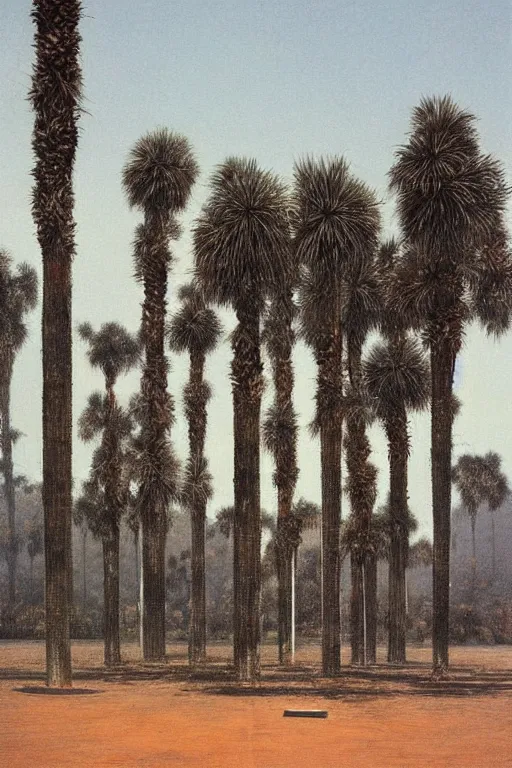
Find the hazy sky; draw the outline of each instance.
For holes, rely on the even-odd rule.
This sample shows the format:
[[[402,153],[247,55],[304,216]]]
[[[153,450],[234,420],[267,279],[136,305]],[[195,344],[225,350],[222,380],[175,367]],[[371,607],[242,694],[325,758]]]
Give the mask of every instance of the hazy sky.
[[[74,324],[88,320],[97,330],[103,322],[117,320],[134,332],[139,325],[142,288],[132,279],[132,237],[141,215],[129,210],[121,188],[121,170],[131,146],[141,135],[161,125],[186,135],[194,148],[202,172],[183,220],[185,231],[175,250],[176,259],[170,279],[169,311],[176,306],[176,287],[187,280],[191,266],[189,226],[205,199],[211,169],[229,155],[247,155],[290,179],[294,160],[305,154],[344,154],[355,174],[374,187],[383,201],[384,236],[397,230],[386,178],[395,147],[404,141],[412,107],[425,95],[449,93],[478,116],[483,149],[496,154],[510,169],[512,24],[510,0],[415,0],[337,2],[296,0],[226,0],[222,2],[147,0],[88,0],[81,25],[84,98],[75,179],[77,235],[73,303]],[[9,249],[15,261],[28,261],[40,270],[40,255],[30,211],[33,118],[27,100],[33,56],[29,0],[0,0],[1,22],[0,69],[0,246]],[[496,451],[502,453],[505,470],[512,476],[512,414],[509,409],[512,366],[512,333],[497,343],[473,327],[467,333],[457,376],[457,392],[464,404],[454,428],[454,453]],[[16,363],[12,394],[13,425],[26,433],[15,449],[16,472],[41,479],[41,373],[40,306],[30,318],[31,336]],[[210,409],[207,446],[216,489],[209,514],[232,500],[232,410],[228,378],[230,351],[227,341],[208,361],[207,374],[215,393]],[[316,370],[308,351],[299,343],[295,355],[296,377],[295,401],[301,425],[297,495],[320,502],[319,444],[309,439],[306,428],[312,417]],[[420,522],[420,533],[431,533],[429,416],[412,418],[412,452],[410,464],[410,504]],[[74,474],[77,482],[86,478],[92,447],[81,444],[76,436],[76,421],[90,392],[103,386],[101,375],[88,367],[83,342],[74,340]],[[178,452],[184,459],[187,447],[181,392],[187,373],[187,357],[172,356],[169,390],[176,396],[178,419],[172,438]],[[388,492],[387,448],[379,426],[372,429],[373,460],[379,465],[379,503]],[[262,455],[262,505],[269,510],[275,509],[271,459]],[[124,401],[138,387],[138,373],[121,379],[117,390]],[[232,316],[222,312],[227,330],[233,326]]]

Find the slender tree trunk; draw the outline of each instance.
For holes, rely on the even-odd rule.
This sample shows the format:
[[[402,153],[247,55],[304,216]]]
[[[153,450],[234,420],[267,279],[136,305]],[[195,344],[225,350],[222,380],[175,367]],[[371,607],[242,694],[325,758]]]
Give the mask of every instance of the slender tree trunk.
[[[141,393],[146,413],[142,436],[145,461],[149,471],[141,487],[143,575],[143,655],[145,660],[157,660],[165,658],[165,546],[167,531],[167,506],[171,497],[170,486],[174,482],[167,477],[170,461],[170,448],[168,436],[171,421],[172,405],[167,389],[167,366],[164,351],[164,338],[169,250],[168,245],[169,213],[160,211],[145,211],[146,250],[150,255],[143,265],[144,295],[142,326],[145,350],[145,361],[141,384]]]
[[[194,507],[190,509],[191,519],[191,612],[189,624],[189,661],[192,665],[206,661],[206,595],[205,572],[205,543],[206,503],[198,497],[194,503]],[[208,394],[203,378],[205,359],[204,353],[193,350],[190,353],[190,365],[189,380],[185,394],[185,407],[188,424],[189,444],[189,460],[199,467],[203,463],[207,416],[206,410]]]
[[[471,598],[474,604],[476,594],[477,570],[476,547],[476,514],[471,513],[470,518],[471,529],[472,545],[471,574],[471,591],[472,593]]]
[[[260,459],[260,410],[263,385],[259,343],[259,316],[253,301],[246,300],[241,302],[237,312],[239,324],[233,340],[232,376],[234,409],[234,488],[235,510],[234,541],[234,582],[235,586],[234,635],[235,644],[234,655],[237,674],[240,680],[254,680],[260,676],[260,618],[261,560]]]
[[[293,292],[288,286],[284,291],[273,299],[273,322],[270,329],[274,337],[269,347],[271,353],[277,417],[289,427],[280,433],[280,440],[274,451],[275,467],[275,483],[277,488],[278,518],[276,544],[278,591],[278,657],[281,664],[289,665],[292,661],[291,646],[292,618],[292,563],[300,535],[298,526],[292,518],[292,509],[293,497],[298,474],[296,451],[296,438],[297,430],[293,405],[293,395],[294,377],[292,355],[294,338],[292,328],[294,310],[293,299]]]
[[[362,567],[360,559],[355,553],[350,553],[351,579],[350,618],[351,652],[351,663],[354,665],[362,665],[364,662],[364,643],[363,620],[363,599],[362,576]]]
[[[106,667],[121,663],[120,647],[119,602],[119,526],[113,526],[109,536],[105,536],[102,541],[103,549],[104,583],[104,660]]]
[[[367,632],[366,655],[367,664],[376,664],[377,631],[377,613],[378,609],[377,594],[377,556],[373,553],[367,555],[365,568],[366,596]]]
[[[83,610],[85,613],[87,598],[87,578],[86,555],[87,531],[85,526],[82,532],[82,600]]]
[[[432,404],[432,438],[431,454],[434,532],[433,539],[433,666],[435,674],[441,674],[447,670],[449,662],[449,610],[450,588],[451,468],[452,438],[452,387],[455,356],[449,341],[443,339],[431,348]]]
[[[407,415],[403,404],[397,404],[395,412],[389,415],[385,424],[388,441],[388,449],[390,473],[390,514],[391,522],[389,564],[389,617],[388,662],[404,664],[406,660],[406,616],[405,575],[407,556],[408,531],[407,527],[408,513],[407,476],[408,444]]]
[[[493,582],[496,576],[496,553],[495,530],[495,521],[494,510],[491,510],[491,535],[492,557],[492,577]]]
[[[30,582],[29,580],[30,588],[30,600],[33,605],[35,601],[34,598],[33,575],[33,564],[34,558],[30,556]]]
[[[206,593],[205,570],[205,535],[206,509],[195,509],[191,516],[192,536],[191,559],[191,612],[189,626],[189,662],[194,663],[200,663],[206,661]]]
[[[341,647],[340,578],[341,559],[340,554],[341,492],[341,424],[333,423],[323,425],[321,433],[322,499],[323,586],[323,608],[322,663],[323,674],[327,676],[339,674],[341,664]]]
[[[81,4],[76,0],[34,0],[32,17],[36,26],[35,39],[36,56],[30,96],[35,114],[33,145],[36,161],[34,172],[33,214],[43,262],[42,356],[43,362],[43,501],[45,521],[46,607],[46,642],[47,682],[49,686],[71,687],[71,660],[69,630],[70,605],[69,574],[71,566],[72,454],[72,372],[71,264],[74,253],[74,236],[72,174],[77,143],[81,80],[79,61]]]
[[[8,577],[8,614],[10,623],[14,622],[14,608],[16,597],[17,543],[15,516],[15,493],[13,473],[12,444],[10,416],[10,393],[13,365],[13,353],[9,347],[2,356],[2,373],[0,377],[0,405],[1,431],[0,435],[2,455],[2,468],[4,479],[4,492],[7,510],[7,526],[8,538],[7,555]]]

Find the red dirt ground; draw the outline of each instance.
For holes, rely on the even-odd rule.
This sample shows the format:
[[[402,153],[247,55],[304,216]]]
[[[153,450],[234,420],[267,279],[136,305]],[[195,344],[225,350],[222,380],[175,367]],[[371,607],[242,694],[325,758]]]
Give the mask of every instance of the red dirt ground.
[[[123,646],[124,665],[108,672],[102,666],[101,643],[73,642],[74,687],[99,691],[92,695],[30,695],[15,689],[44,685],[44,645],[40,643],[0,643],[0,765],[9,768],[120,768],[181,766],[203,768],[369,768],[472,768],[512,766],[512,647],[454,648],[451,652],[451,679],[436,684],[429,681],[430,649],[409,649],[410,662],[403,670],[381,664],[363,671],[344,666],[342,676],[332,682],[319,677],[317,646],[308,646],[298,651],[296,669],[288,671],[275,665],[275,648],[263,648],[264,670],[261,683],[252,687],[238,685],[227,667],[229,648],[212,646],[208,666],[192,674],[187,668],[185,646],[169,646],[166,665],[140,664],[137,646]],[[283,709],[328,709],[328,719],[283,718]]]

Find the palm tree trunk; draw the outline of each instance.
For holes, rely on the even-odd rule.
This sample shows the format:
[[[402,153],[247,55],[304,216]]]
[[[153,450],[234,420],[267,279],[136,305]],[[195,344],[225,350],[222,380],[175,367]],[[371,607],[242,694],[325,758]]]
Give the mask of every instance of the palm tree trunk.
[[[205,534],[206,512],[203,504],[203,509],[194,510],[191,516],[192,533],[191,562],[191,612],[189,624],[189,660],[192,664],[204,662],[206,658],[206,594],[205,571]]]
[[[83,611],[85,612],[86,607],[87,595],[87,579],[86,556],[87,530],[88,529],[84,526],[82,533],[82,599]]]
[[[160,660],[165,658],[165,552],[167,525],[166,511],[153,505],[151,509],[145,508],[142,515],[142,546],[143,600],[143,660]]]
[[[378,607],[377,598],[377,556],[373,553],[367,555],[365,567],[366,597],[367,630],[366,647],[366,658],[367,664],[376,664],[377,631],[377,611]]]
[[[405,576],[408,532],[407,528],[408,506],[407,485],[408,439],[406,408],[401,404],[394,413],[389,415],[385,424],[388,441],[388,447],[390,474],[390,506],[391,528],[389,562],[389,618],[388,663],[406,663],[406,617],[405,594]]]
[[[443,673],[449,667],[449,610],[450,588],[450,540],[452,426],[452,388],[454,361],[455,357],[450,341],[442,340],[431,348],[432,403],[431,444],[432,489],[433,497],[433,665],[435,673]]]
[[[205,572],[205,540],[206,504],[201,498],[195,502],[195,508],[191,509],[191,612],[189,626],[189,663],[194,664],[204,662],[206,658],[206,595]],[[203,462],[207,415],[206,410],[207,397],[204,386],[203,378],[205,355],[196,351],[190,351],[190,368],[188,390],[186,396],[186,412],[188,424],[190,459],[198,463]]]
[[[472,594],[471,598],[474,603],[475,598],[476,586],[477,571],[476,548],[476,514],[471,513],[470,517],[472,544],[471,574],[471,588]]]
[[[8,619],[11,624],[14,620],[14,608],[16,593],[17,541],[15,519],[15,492],[13,475],[12,443],[10,417],[10,390],[12,377],[13,361],[12,351],[8,350],[6,354],[2,356],[3,369],[0,379],[0,401],[2,468],[4,479],[4,492],[7,510],[8,545],[7,550],[8,582]]]
[[[363,599],[362,576],[362,568],[360,557],[356,554],[351,552],[350,556],[351,576],[350,619],[351,657],[351,663],[354,665],[362,665],[364,662],[364,643],[363,620]]]
[[[493,582],[496,576],[496,553],[495,530],[495,523],[494,510],[491,509],[491,535],[492,557],[492,577]]]
[[[287,514],[279,514],[279,490],[278,492],[278,515],[276,540],[277,544],[276,551],[276,565],[278,584],[278,658],[280,664],[289,665],[291,661],[291,631],[292,619],[291,612],[292,568],[293,548],[289,540],[287,522],[289,518]]]
[[[78,136],[77,123],[80,102],[81,76],[79,63],[81,3],[77,0],[34,0],[32,14],[36,27],[35,38],[36,58],[30,96],[35,113],[33,147],[36,158],[34,174],[33,214],[43,261],[42,357],[43,361],[43,501],[45,521],[46,607],[46,641],[47,685],[52,686],[71,686],[71,658],[69,632],[70,600],[72,481],[72,363],[71,264],[74,253],[74,236],[72,176]]]
[[[341,424],[336,422],[322,425],[321,434],[322,502],[323,587],[323,620],[322,647],[322,667],[324,676],[339,674],[341,663],[340,573],[341,562],[340,551],[341,491]]]
[[[260,675],[260,624],[261,554],[260,465],[260,420],[261,398],[263,386],[259,342],[259,315],[253,301],[242,302],[237,311],[239,325],[233,340],[233,353],[232,371],[234,414],[234,489],[235,511],[234,540],[234,591],[235,595],[234,618],[234,655],[237,674],[240,680],[254,680]]]
[[[120,535],[118,526],[113,526],[110,535],[104,537],[102,541],[103,549],[104,581],[104,661],[106,666],[120,664],[121,660],[120,649],[119,604],[119,543]]]
[[[166,310],[168,242],[169,215],[165,213],[145,211],[145,229],[148,237],[147,248],[153,255],[143,266],[144,295],[142,328],[145,348],[145,362],[141,384],[141,390],[146,412],[146,420],[142,431],[145,459],[149,472],[141,488],[143,501],[142,508],[143,596],[143,655],[145,660],[157,660],[165,658],[165,546],[167,531],[167,504],[169,500],[167,471],[169,450],[168,434],[170,427],[172,408],[167,390],[167,370],[164,349],[164,337]]]
[[[30,577],[29,575],[30,581],[29,580],[30,590],[30,601],[33,605],[35,603],[34,598],[33,577],[33,564],[34,558],[30,556]]]

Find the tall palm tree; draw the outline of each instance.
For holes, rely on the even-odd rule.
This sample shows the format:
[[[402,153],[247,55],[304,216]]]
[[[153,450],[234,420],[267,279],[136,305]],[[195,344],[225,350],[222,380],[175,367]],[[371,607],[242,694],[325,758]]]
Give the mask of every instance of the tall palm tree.
[[[297,434],[297,425],[293,402],[293,391],[294,379],[292,353],[295,340],[293,325],[295,310],[293,295],[295,271],[293,262],[290,258],[288,278],[281,292],[274,292],[265,318],[263,340],[270,358],[274,385],[274,403],[267,413],[263,425],[263,439],[265,447],[272,453],[275,462],[274,483],[277,489],[278,514],[275,547],[278,584],[278,657],[280,663],[287,664],[291,663],[292,619],[292,580],[293,560],[297,547],[298,530],[292,515],[293,496],[298,475],[296,450]]]
[[[388,445],[390,489],[389,511],[390,523],[389,580],[389,629],[388,662],[404,663],[406,659],[406,610],[405,577],[409,536],[408,507],[408,459],[410,447],[407,411],[412,410],[421,410],[427,407],[429,400],[429,370],[426,356],[418,341],[403,334],[385,342],[380,342],[372,348],[363,365],[364,376],[369,395],[374,399],[377,411],[385,429]]]
[[[485,499],[486,487],[483,475],[485,468],[481,457],[468,454],[461,455],[452,469],[452,481],[459,493],[463,507],[470,520],[472,543],[471,576],[471,587],[473,599],[475,595],[477,566],[476,551],[476,520],[478,511]]]
[[[34,308],[37,302],[37,275],[34,268],[24,263],[17,266],[16,271],[12,270],[12,260],[6,249],[0,249],[0,439],[2,458],[2,471],[4,478],[4,489],[7,511],[7,527],[9,540],[7,552],[8,578],[8,612],[11,619],[15,599],[18,544],[16,530],[15,490],[12,453],[13,441],[13,432],[11,428],[10,397],[14,362],[17,354],[25,342],[27,335],[25,316],[29,310]]]
[[[361,664],[370,655],[364,647],[366,633],[364,629],[366,618],[364,611],[371,607],[370,601],[366,600],[363,588],[369,572],[376,575],[376,561],[373,555],[373,535],[370,535],[373,509],[376,497],[376,469],[369,460],[371,451],[365,428],[373,418],[372,408],[368,407],[361,367],[363,346],[369,332],[378,325],[382,303],[375,254],[371,251],[359,254],[348,264],[343,276],[341,297],[342,309],[342,324],[345,342],[349,385],[345,398],[346,437],[344,441],[348,474],[347,488],[353,519],[359,525],[359,542],[356,548],[351,548],[351,643],[352,663]],[[369,548],[367,553],[364,544],[366,540]]]
[[[144,284],[144,298],[142,318],[142,334],[145,356],[141,385],[142,407],[141,453],[142,479],[138,495],[142,526],[143,571],[143,654],[145,659],[159,659],[165,657],[165,543],[167,531],[167,507],[177,492],[176,464],[173,458],[169,438],[173,409],[172,399],[167,391],[167,363],[164,351],[167,282],[171,256],[168,240],[177,236],[175,216],[185,208],[198,173],[198,167],[186,137],[161,129],[143,136],[133,147],[123,170],[123,184],[130,205],[144,212],[144,223],[138,226],[135,247],[136,277]]]
[[[72,330],[71,305],[71,263],[75,251],[74,236],[72,175],[77,144],[81,94],[81,72],[79,63],[81,2],[77,0],[34,0],[31,15],[35,25],[36,60],[34,65],[30,98],[35,115],[32,144],[35,159],[32,211],[43,259],[43,312],[42,325],[43,381],[43,498],[45,518],[46,610],[46,643],[47,685],[54,687],[71,687],[71,657],[69,635],[70,601],[72,486]]]
[[[36,513],[25,527],[27,542],[27,552],[30,562],[29,582],[30,592],[30,598],[31,602],[34,602],[33,567],[34,559],[41,554],[43,550],[43,527],[38,515]]]
[[[260,630],[259,609],[261,586],[260,446],[260,414],[263,383],[260,350],[260,315],[270,289],[284,286],[289,259],[290,239],[288,219],[288,199],[285,187],[275,175],[260,169],[254,160],[230,158],[214,171],[210,184],[210,196],[194,226],[195,272],[208,298],[222,305],[233,307],[239,323],[232,337],[233,359],[231,369],[234,418],[234,490],[235,514],[234,537],[234,656],[237,673],[241,680],[252,680],[260,675]]]
[[[214,311],[206,305],[202,292],[196,286],[188,285],[182,287],[178,293],[183,305],[172,319],[167,333],[171,349],[177,352],[188,352],[190,361],[188,382],[184,390],[185,412],[188,424],[189,452],[181,498],[190,511],[191,519],[191,613],[189,625],[189,660],[191,664],[206,661],[206,596],[205,573],[205,532],[207,503],[212,494],[211,479],[204,451],[207,417],[207,404],[211,396],[211,390],[204,378],[204,369],[206,357],[217,345],[223,329]]]
[[[116,402],[113,388],[109,387],[109,393],[104,397],[98,392],[92,393],[79,421],[79,432],[81,440],[88,442],[101,434],[101,443],[94,453],[89,480],[84,492],[87,502],[93,505],[88,508],[91,513],[84,516],[93,535],[102,540],[104,574],[104,659],[107,666],[119,664],[121,660],[120,651],[119,618],[119,563],[120,519],[126,507],[125,487],[122,478],[122,465],[124,458],[125,445],[131,431],[131,422],[129,416]]]
[[[138,340],[117,323],[111,322],[102,325],[96,333],[89,323],[82,323],[78,328],[79,336],[88,343],[88,358],[92,368],[99,368],[105,377],[105,398],[102,403],[97,397],[90,401],[80,420],[80,437],[87,442],[101,432],[101,459],[97,481],[101,487],[105,505],[102,522],[102,539],[104,566],[105,665],[120,664],[119,609],[119,564],[120,520],[126,503],[122,474],[123,443],[129,434],[130,422],[118,404],[114,388],[120,374],[128,371],[138,363],[140,352]]]
[[[323,621],[322,644],[322,663],[324,675],[338,674],[341,665],[340,620],[340,552],[342,409],[342,348],[341,281],[348,264],[375,248],[380,222],[380,217],[374,193],[349,173],[348,166],[343,158],[335,157],[329,160],[303,160],[295,166],[294,221],[296,257],[302,268],[301,293],[300,297],[302,334],[306,342],[313,350],[318,369],[315,424],[320,434],[322,485],[322,564],[323,570],[322,591]]]
[[[495,530],[495,518],[494,514],[503,504],[510,494],[510,489],[508,479],[501,469],[501,455],[491,451],[484,455],[483,459],[484,467],[484,479],[486,486],[486,499],[491,517],[491,536],[492,558],[492,577],[495,578],[496,574],[496,553]]]
[[[409,247],[397,266],[390,302],[401,312],[407,312],[422,330],[430,349],[432,390],[431,421],[432,482],[434,535],[433,550],[433,666],[435,675],[442,674],[448,666],[450,519],[451,492],[452,410],[452,391],[455,360],[460,349],[464,325],[475,316],[492,332],[498,334],[508,326],[512,276],[511,262],[503,218],[508,196],[502,167],[495,159],[482,153],[473,115],[459,107],[449,97],[424,99],[413,111],[411,131],[407,144],[398,149],[390,175],[390,187],[396,193],[397,209],[402,231]]]

